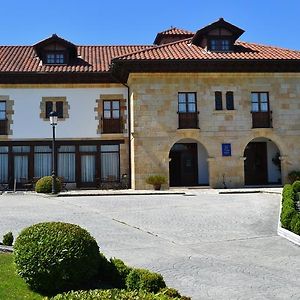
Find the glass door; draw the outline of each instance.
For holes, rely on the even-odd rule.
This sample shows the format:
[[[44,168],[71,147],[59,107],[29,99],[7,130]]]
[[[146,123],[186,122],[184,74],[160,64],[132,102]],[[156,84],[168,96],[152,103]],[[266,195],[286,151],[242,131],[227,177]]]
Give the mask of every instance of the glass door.
[[[97,146],[95,145],[86,145],[84,146],[79,146],[80,160],[80,185],[83,186],[96,186],[96,160]]]
[[[22,188],[24,184],[28,183],[29,179],[29,162],[30,146],[14,146],[12,147],[13,157],[13,178],[17,185],[17,188]]]

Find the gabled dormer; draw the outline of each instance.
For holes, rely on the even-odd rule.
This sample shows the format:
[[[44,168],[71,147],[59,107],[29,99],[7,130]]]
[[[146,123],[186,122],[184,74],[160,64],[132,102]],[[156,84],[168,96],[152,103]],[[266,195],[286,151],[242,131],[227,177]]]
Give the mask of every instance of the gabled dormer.
[[[77,50],[77,46],[72,43],[61,38],[54,33],[52,36],[38,43],[33,46],[35,50],[37,55],[41,60],[43,64],[50,65],[64,65],[68,64],[78,57]]]
[[[205,49],[212,52],[229,52],[234,51],[234,44],[237,39],[245,32],[241,29],[232,24],[227,22],[221,17],[219,20],[197,31],[193,38],[191,42],[195,45],[200,46]]]

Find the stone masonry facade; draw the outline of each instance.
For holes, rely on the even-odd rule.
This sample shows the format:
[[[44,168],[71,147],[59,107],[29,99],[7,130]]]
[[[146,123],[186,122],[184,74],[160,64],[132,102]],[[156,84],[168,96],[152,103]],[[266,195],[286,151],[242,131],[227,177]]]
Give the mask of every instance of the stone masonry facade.
[[[237,187],[244,186],[244,153],[246,145],[255,138],[265,138],[272,141],[278,148],[280,152],[282,183],[287,182],[287,176],[290,171],[300,168],[299,155],[300,135],[299,100],[300,92],[299,79],[300,75],[293,73],[169,73],[140,74],[130,74],[128,81],[131,88],[131,100],[133,112],[134,123],[131,140],[132,148],[132,184],[134,189],[146,189],[153,188],[145,183],[145,179],[151,174],[162,174],[169,178],[169,153],[174,143],[184,139],[191,139],[203,145],[207,151],[208,157],[209,185],[215,188],[222,187],[223,177],[225,175],[227,187]],[[178,129],[178,92],[196,92],[199,115],[199,129]],[[269,92],[269,103],[272,114],[273,124],[272,128],[252,128],[251,109],[251,92]],[[214,91],[234,91],[234,110],[226,110],[216,111],[214,104]],[[232,157],[222,157],[221,143],[232,143]]]

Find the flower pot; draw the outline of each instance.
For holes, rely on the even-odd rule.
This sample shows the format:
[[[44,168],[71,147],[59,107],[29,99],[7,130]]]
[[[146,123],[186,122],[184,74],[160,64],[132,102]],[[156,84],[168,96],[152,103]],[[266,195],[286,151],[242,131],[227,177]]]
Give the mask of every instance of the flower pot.
[[[161,188],[161,184],[155,184],[154,186],[154,190],[160,190]]]

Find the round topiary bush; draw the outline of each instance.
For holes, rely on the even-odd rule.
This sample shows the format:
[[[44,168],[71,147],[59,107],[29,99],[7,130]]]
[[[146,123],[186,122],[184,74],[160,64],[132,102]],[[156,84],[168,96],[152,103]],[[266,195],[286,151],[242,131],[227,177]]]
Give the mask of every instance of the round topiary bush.
[[[38,193],[51,193],[52,191],[52,177],[50,176],[46,176],[41,178],[36,182],[35,189],[35,191]],[[58,177],[56,177],[55,180],[55,193],[59,193],[61,190],[61,183]]]
[[[16,240],[14,247],[14,257],[18,273],[32,289],[44,293],[50,293],[79,288],[83,283],[87,282],[97,275],[101,257],[99,254],[99,248],[94,238],[84,229],[76,225],[72,224],[57,222],[47,222],[33,225],[23,230]]]
[[[296,181],[292,184],[293,190],[296,194],[297,193],[300,192],[300,181],[298,180]]]

